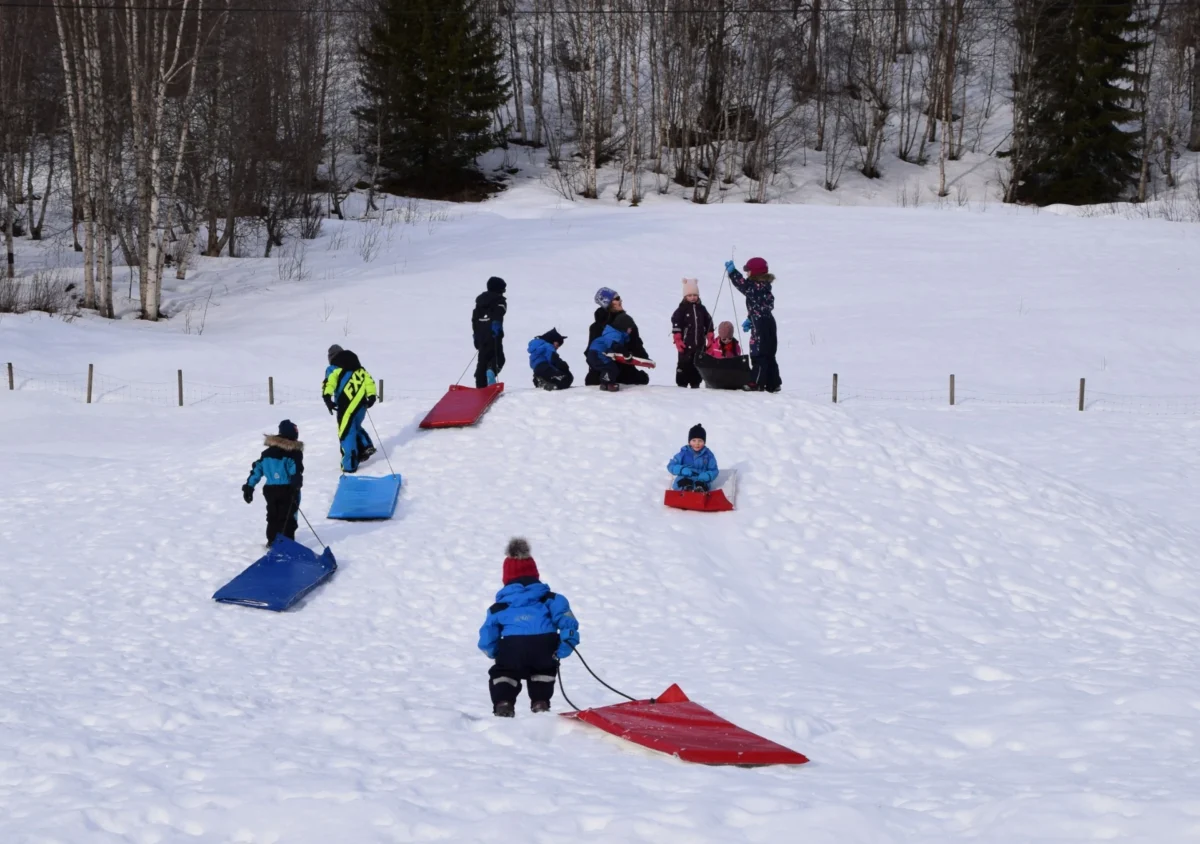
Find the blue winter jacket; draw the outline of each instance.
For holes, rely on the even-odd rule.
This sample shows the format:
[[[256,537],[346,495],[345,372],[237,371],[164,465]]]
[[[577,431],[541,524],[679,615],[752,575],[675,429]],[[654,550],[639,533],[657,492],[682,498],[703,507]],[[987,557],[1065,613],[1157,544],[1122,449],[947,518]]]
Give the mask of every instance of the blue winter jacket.
[[[619,350],[624,347],[628,339],[628,335],[608,324],[599,336],[589,344],[588,351],[603,355]]]
[[[553,366],[553,359],[557,352],[553,344],[539,337],[536,337],[529,342],[527,349],[529,356],[529,362],[531,370],[536,370],[539,365],[545,364]]]
[[[547,584],[538,581],[526,584],[515,582],[508,584],[496,594],[496,603],[489,609],[487,617],[480,629],[478,647],[490,658],[494,659],[497,645],[501,638],[556,633],[560,636],[560,645],[557,654],[560,659],[569,656],[580,640],[577,621],[565,596],[551,592]]]
[[[689,480],[711,484],[716,478],[718,474],[718,465],[714,454],[705,446],[697,453],[688,445],[682,448],[679,453],[672,458],[667,467],[669,472],[677,477],[677,484],[679,478],[684,477]],[[682,475],[684,468],[691,469],[690,473],[686,476]]]
[[[254,462],[246,482],[248,486],[255,487],[261,479],[267,486],[284,486],[289,485],[299,488],[303,482],[303,442],[273,435],[267,435],[264,443],[266,447],[259,459]]]

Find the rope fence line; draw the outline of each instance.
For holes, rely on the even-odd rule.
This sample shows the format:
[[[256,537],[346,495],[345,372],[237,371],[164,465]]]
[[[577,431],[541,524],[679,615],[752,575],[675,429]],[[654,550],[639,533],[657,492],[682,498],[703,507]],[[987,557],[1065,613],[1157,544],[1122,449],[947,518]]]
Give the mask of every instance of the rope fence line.
[[[190,406],[244,404],[290,405],[316,403],[319,395],[319,382],[303,388],[281,384],[270,375],[257,384],[222,385],[190,381],[177,369],[175,380],[155,382],[119,379],[99,372],[90,363],[85,373],[49,373],[15,366],[12,362],[6,364],[7,391],[50,392],[85,403],[133,403],[163,406]],[[966,405],[995,406],[1050,407],[1159,416],[1200,416],[1200,396],[1120,394],[1086,390],[1086,379],[1080,379],[1078,389],[1048,392],[1006,393],[962,388],[953,374],[949,376],[948,387],[912,390],[881,389],[859,386],[833,374],[831,389],[791,388],[782,392],[811,401],[850,405],[882,403],[956,407]],[[443,390],[401,390],[393,396],[404,398],[434,398],[442,396]],[[377,381],[380,402],[385,398],[385,380]]]

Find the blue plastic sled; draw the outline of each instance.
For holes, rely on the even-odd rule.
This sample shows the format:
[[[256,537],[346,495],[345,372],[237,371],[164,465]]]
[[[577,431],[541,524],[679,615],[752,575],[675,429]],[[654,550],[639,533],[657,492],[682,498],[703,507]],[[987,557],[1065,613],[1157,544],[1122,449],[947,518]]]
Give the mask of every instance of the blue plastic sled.
[[[320,555],[292,540],[279,536],[265,556],[258,560],[214,594],[213,599],[219,602],[229,603],[281,612],[286,610],[331,576],[338,566],[329,547]]]
[[[389,520],[394,514],[402,482],[400,474],[381,476],[363,476],[342,474],[327,518],[343,520]]]

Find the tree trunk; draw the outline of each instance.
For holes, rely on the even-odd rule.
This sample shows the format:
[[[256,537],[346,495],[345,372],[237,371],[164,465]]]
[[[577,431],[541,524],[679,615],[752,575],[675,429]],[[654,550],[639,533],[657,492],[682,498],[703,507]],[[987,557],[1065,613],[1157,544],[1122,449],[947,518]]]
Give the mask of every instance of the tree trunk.
[[[1200,33],[1193,37],[1196,43],[1193,49],[1193,60],[1191,72],[1191,87],[1192,101],[1190,131],[1187,147],[1188,151],[1200,151]]]

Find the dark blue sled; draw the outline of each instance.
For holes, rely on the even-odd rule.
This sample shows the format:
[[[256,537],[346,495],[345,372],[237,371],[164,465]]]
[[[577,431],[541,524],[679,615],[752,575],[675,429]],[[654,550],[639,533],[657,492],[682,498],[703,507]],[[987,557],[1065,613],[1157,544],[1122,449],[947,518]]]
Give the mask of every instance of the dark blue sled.
[[[400,474],[381,476],[363,476],[342,474],[328,514],[329,519],[350,520],[388,520],[394,515],[402,482]]]
[[[251,565],[212,596],[218,602],[229,603],[281,612],[286,610],[331,576],[338,566],[329,547],[320,555],[292,540],[279,536],[264,556]]]

